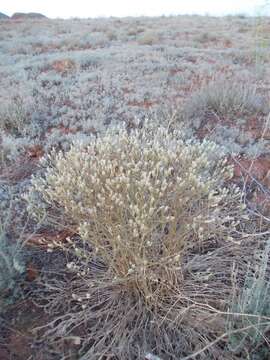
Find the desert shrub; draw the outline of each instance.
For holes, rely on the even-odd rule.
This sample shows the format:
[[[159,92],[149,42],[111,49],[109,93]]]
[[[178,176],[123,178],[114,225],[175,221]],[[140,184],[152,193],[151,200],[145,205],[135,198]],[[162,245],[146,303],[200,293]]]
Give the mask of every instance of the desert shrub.
[[[243,214],[240,190],[235,187],[227,188],[224,182],[231,177],[232,168],[226,166],[219,147],[208,141],[201,143],[183,140],[181,131],[169,131],[164,127],[157,128],[148,122],[148,126],[130,132],[120,129],[106,133],[103,137],[95,139],[86,147],[75,143],[67,153],[53,153],[42,161],[46,166],[44,175],[32,179],[32,186],[26,197],[29,211],[39,219],[45,207],[52,212],[51,221],[55,224],[57,216],[64,215],[66,224],[80,235],[80,242],[73,239],[68,240],[76,255],[66,268],[72,275],[67,282],[56,277],[44,281],[44,295],[48,302],[46,307],[50,313],[57,313],[56,319],[49,324],[45,335],[50,341],[75,335],[80,325],[84,323],[89,330],[81,341],[81,359],[97,359],[104,355],[133,359],[142,358],[149,350],[164,359],[175,359],[209,343],[220,332],[225,329],[225,311],[232,290],[231,269],[234,261],[238,262],[240,278],[245,272],[245,262],[241,257],[252,250],[241,242],[242,232],[238,230],[238,224]],[[219,348],[219,356],[224,351],[217,344],[203,353],[213,355]],[[59,314],[60,307],[64,315]]]
[[[186,119],[193,120],[196,127],[199,127],[202,121],[210,114],[214,114],[221,118],[233,116],[236,120],[251,115],[262,114],[266,115],[269,110],[269,106],[266,99],[258,94],[255,87],[239,82],[231,81],[223,79],[224,80],[214,80],[199,90],[194,93],[184,106],[183,115]]]
[[[259,94],[254,86],[247,85],[243,83],[234,81],[230,82],[228,78],[221,80],[213,80],[209,83],[193,93],[189,99],[185,102],[179,116],[180,123],[192,128],[195,131],[200,130],[209,139],[224,147],[228,153],[244,153],[250,156],[256,156],[267,151],[267,141],[262,139],[254,140],[249,132],[243,130],[250,119],[256,116],[266,118],[269,111],[269,105],[266,97]]]
[[[23,128],[26,124],[27,123],[29,118],[25,104],[22,98],[17,96],[13,98],[10,102],[1,108],[0,117],[1,118],[0,127],[1,130],[6,130],[11,133],[16,134],[21,133],[23,132]]]
[[[208,137],[208,139],[214,141],[218,144],[223,147],[224,151],[225,151],[229,154],[239,154],[243,152],[253,159],[265,153],[268,144],[267,140],[261,139],[256,140],[251,137],[249,133],[245,132],[240,128],[234,127],[229,127],[218,124]]]
[[[6,93],[4,97],[0,107],[0,130],[2,134],[5,133],[8,135],[15,137],[38,136],[42,131],[42,127],[39,122],[39,118],[42,119],[41,111],[41,104],[38,104],[38,100],[33,96],[33,90],[28,87],[22,88],[19,89],[18,93],[11,97]],[[25,90],[26,94],[23,94],[22,90]]]
[[[167,288],[168,284],[175,287],[174,278],[175,266],[178,266],[180,253],[187,246],[191,246],[193,241],[202,242],[212,236],[223,236],[224,231],[228,236],[228,227],[223,225],[224,219],[221,213],[226,211],[228,190],[224,188],[223,192],[215,193],[226,172],[229,177],[230,169],[223,168],[210,153],[218,151],[214,144],[209,142],[184,144],[182,140],[174,139],[172,135],[162,135],[162,127],[155,136],[138,130],[129,136],[125,130],[121,130],[115,137],[111,134],[94,141],[87,148],[74,146],[67,154],[61,153],[47,159],[52,163],[46,172],[44,180],[37,179],[33,180],[33,188],[40,192],[46,203],[50,205],[58,204],[76,225],[83,240],[89,242],[102,260],[109,268],[110,273],[135,290],[140,292],[147,298],[159,297]],[[216,210],[217,204],[223,204],[219,214]],[[158,278],[162,280],[157,287]],[[166,240],[162,239],[166,233]]]

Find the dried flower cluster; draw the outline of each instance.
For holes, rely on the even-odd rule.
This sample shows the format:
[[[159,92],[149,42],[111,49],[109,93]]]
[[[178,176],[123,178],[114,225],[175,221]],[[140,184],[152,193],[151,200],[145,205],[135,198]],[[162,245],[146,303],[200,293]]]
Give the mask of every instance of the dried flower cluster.
[[[181,133],[177,131],[170,132],[162,127],[156,129],[151,124],[141,130],[134,130],[129,134],[125,129],[121,128],[114,132],[110,131],[103,137],[95,140],[87,146],[73,145],[69,152],[53,154],[46,159],[49,165],[43,178],[33,178],[31,194],[39,193],[49,206],[61,208],[77,227],[82,239],[93,247],[93,256],[98,257],[106,266],[114,281],[123,283],[133,291],[139,291],[148,302],[153,303],[155,297],[164,297],[181,283],[181,258],[187,249],[197,248],[202,249],[209,241],[220,242],[233,240],[233,234],[237,225],[237,215],[241,209],[241,205],[236,205],[240,195],[238,188],[229,189],[223,186],[224,179],[231,177],[232,170],[215,155],[221,151],[214,143],[205,141],[202,143],[181,141]],[[32,207],[31,211],[35,213],[41,208]]]

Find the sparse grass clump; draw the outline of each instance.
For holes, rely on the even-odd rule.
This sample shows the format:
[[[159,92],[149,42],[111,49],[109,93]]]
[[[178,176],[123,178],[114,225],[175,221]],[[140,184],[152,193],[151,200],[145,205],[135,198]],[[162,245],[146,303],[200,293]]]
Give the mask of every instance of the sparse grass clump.
[[[266,98],[258,94],[255,86],[253,86],[225,79],[211,81],[210,83],[195,92],[187,102],[186,102],[183,113],[183,117],[187,120],[193,120],[196,127],[199,127],[210,116],[216,116],[216,119],[233,119],[235,122],[239,119],[244,119],[248,116],[255,115],[266,115],[269,110],[269,106]]]
[[[132,359],[143,358],[149,351],[165,359],[176,359],[206,345],[226,328],[226,311],[233,285],[231,275],[233,262],[237,262],[239,270],[238,275],[240,279],[245,274],[246,262],[242,260],[243,253],[248,257],[253,250],[242,243],[244,237],[238,227],[244,210],[239,189],[235,187],[227,188],[224,182],[231,177],[232,169],[226,166],[219,149],[214,143],[205,141],[201,143],[182,140],[181,132],[148,126],[128,134],[127,130],[120,129],[94,140],[87,146],[76,144],[66,153],[51,154],[44,163],[47,167],[43,177],[33,178],[31,190],[27,197],[31,213],[39,217],[45,204],[52,212],[64,214],[66,222],[80,235],[81,241],[69,240],[75,250],[76,258],[67,264],[67,271],[73,274],[69,281],[47,279],[44,285],[44,293],[50,313],[56,311],[58,315],[48,326],[45,336],[52,341],[60,337],[77,336],[81,324],[85,324],[89,331],[81,338],[81,359],[99,359],[104,355],[113,356],[118,359]],[[223,348],[215,343],[203,352],[212,355],[218,350],[226,358]],[[43,205],[34,202],[37,198],[42,199]],[[59,315],[60,308],[64,315]]]
[[[0,126],[0,130],[4,130],[11,134],[19,135],[23,134],[25,129],[29,122],[29,115],[23,99],[19,95],[10,100],[10,103],[2,105],[0,112],[0,120],[1,118]]]

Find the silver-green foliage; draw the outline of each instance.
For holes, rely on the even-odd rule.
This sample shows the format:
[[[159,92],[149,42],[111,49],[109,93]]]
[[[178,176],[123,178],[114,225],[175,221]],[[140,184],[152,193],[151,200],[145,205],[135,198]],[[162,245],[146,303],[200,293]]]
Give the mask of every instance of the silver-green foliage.
[[[25,271],[25,262],[21,248],[17,242],[13,240],[6,230],[9,226],[11,210],[11,207],[0,206],[0,210],[4,211],[0,215],[0,313],[4,310],[5,306],[14,302],[16,298],[20,295],[21,291],[19,285]],[[2,205],[6,202],[4,200],[1,205]]]
[[[262,346],[270,329],[270,282],[268,265],[269,261],[270,247],[270,239],[263,253],[259,255],[261,258],[261,263],[255,271],[250,270],[247,274],[245,283],[242,291],[238,296],[234,296],[231,309],[232,313],[237,314],[237,316],[233,315],[233,317],[229,322],[229,331],[235,331],[229,338],[229,346],[233,352],[239,353],[246,350],[252,354],[252,359],[265,359],[264,355],[270,351],[269,346],[269,342],[266,341],[267,348]],[[238,328],[239,332],[235,332]]]
[[[20,277],[25,271],[25,266],[19,252],[17,251],[16,246],[10,244],[9,239],[4,235],[6,234],[1,234],[0,237],[0,298],[0,313],[2,310],[2,306],[12,303],[17,296],[18,296],[20,291],[18,285],[18,281]]]

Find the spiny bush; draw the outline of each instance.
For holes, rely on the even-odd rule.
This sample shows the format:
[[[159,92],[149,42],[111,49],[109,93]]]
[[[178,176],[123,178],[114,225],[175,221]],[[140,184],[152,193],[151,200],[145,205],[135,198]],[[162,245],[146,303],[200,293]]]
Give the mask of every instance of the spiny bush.
[[[77,259],[68,264],[68,270],[74,274],[71,281],[52,279],[53,287],[48,279],[44,285],[45,296],[49,303],[50,312],[59,311],[59,305],[65,314],[50,324],[46,335],[50,340],[75,332],[79,325],[86,322],[90,333],[84,339],[82,349],[83,359],[97,359],[109,354],[118,359],[140,359],[150,350],[165,359],[176,359],[211,341],[225,326],[224,311],[232,289],[231,274],[232,262],[237,261],[241,274],[245,274],[245,263],[240,257],[250,249],[241,245],[242,233],[238,228],[244,209],[240,200],[241,194],[237,187],[225,187],[225,181],[232,177],[232,169],[226,165],[220,154],[220,148],[207,140],[201,143],[183,140],[181,132],[148,124],[149,127],[130,131],[119,129],[92,141],[87,147],[75,143],[67,153],[53,153],[43,160],[46,169],[43,177],[33,177],[31,190],[27,196],[29,211],[38,219],[46,207],[54,215],[64,213],[66,223],[76,229],[81,238],[81,245],[69,240],[76,251]],[[214,354],[216,350],[204,352]]]

